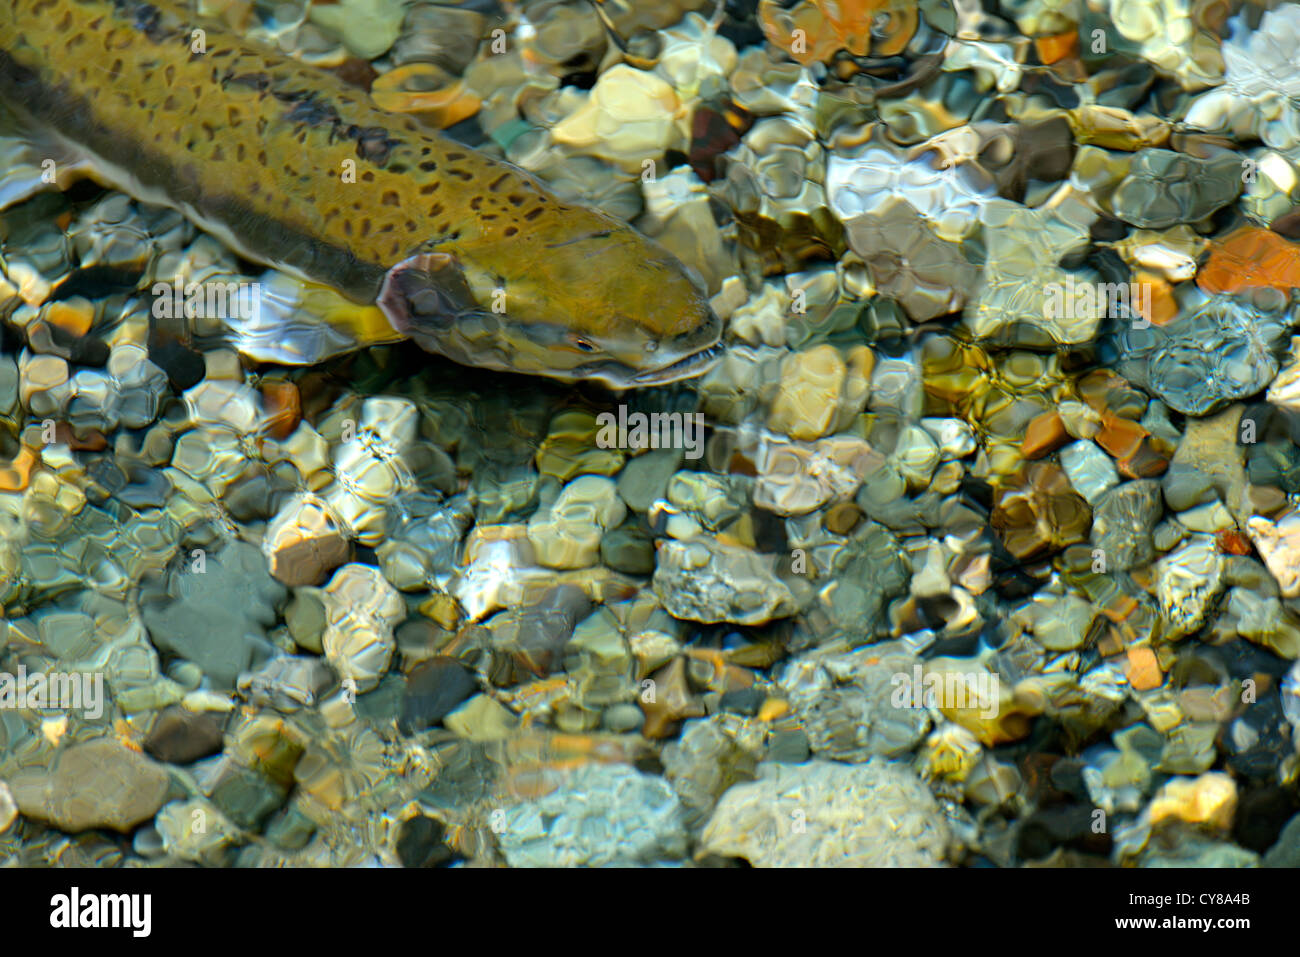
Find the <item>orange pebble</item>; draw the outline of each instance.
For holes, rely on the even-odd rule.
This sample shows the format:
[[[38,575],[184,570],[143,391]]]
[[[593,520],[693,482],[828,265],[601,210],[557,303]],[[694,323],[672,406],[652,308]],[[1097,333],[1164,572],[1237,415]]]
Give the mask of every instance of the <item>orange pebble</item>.
[[[44,319],[49,323],[76,337],[84,336],[91,328],[94,316],[94,307],[90,302],[80,297],[74,297],[69,300],[49,303],[45,308]]]
[[[1066,431],[1061,416],[1054,410],[1040,414],[1029,422],[1021,447],[1021,453],[1027,459],[1037,459],[1059,448],[1068,442],[1070,437]]]
[[[1216,545],[1222,553],[1242,556],[1251,554],[1252,548],[1248,539],[1235,529],[1222,529],[1216,535]]]
[[[1104,411],[1102,415],[1102,427],[1095,437],[1095,442],[1113,458],[1119,459],[1129,457],[1137,451],[1142,441],[1148,434],[1146,430],[1136,422],[1120,417],[1109,411]]]
[[[33,451],[25,446],[20,449],[17,455],[7,462],[0,460],[0,491],[16,492],[25,490],[29,483],[32,470],[37,462],[37,457]]]
[[[1135,690],[1142,691],[1151,690],[1160,686],[1164,680],[1155,653],[1148,646],[1128,649],[1126,672],[1129,683]]]
[[[1147,289],[1146,295],[1140,297],[1139,310],[1147,322],[1157,326],[1165,326],[1176,318],[1179,312],[1179,306],[1170,283],[1161,277],[1147,272],[1139,271],[1136,275],[1136,281]]]
[[[260,390],[266,415],[266,428],[268,437],[278,440],[285,440],[296,429],[301,419],[301,401],[299,391],[295,384],[286,380],[266,380],[261,383]]]
[[[1197,285],[1206,293],[1234,293],[1253,288],[1271,288],[1287,293],[1300,286],[1300,245],[1290,242],[1272,230],[1250,226],[1244,226],[1228,235],[1212,248],[1211,255],[1197,274]]]
[[[1076,30],[1059,35],[1035,38],[1034,42],[1040,61],[1046,65],[1051,65],[1072,56],[1077,52],[1078,36]]]

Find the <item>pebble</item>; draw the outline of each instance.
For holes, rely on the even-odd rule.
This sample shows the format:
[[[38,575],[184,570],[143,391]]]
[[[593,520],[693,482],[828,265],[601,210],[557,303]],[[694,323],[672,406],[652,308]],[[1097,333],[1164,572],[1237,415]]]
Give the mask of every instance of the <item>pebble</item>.
[[[811,440],[826,434],[832,425],[847,373],[847,365],[833,346],[822,345],[807,351],[792,354],[782,365],[780,388],[772,404],[767,427],[796,439]]]
[[[1284,329],[1277,315],[1258,311],[1229,297],[1209,297],[1165,327],[1152,325],[1142,329],[1125,329],[1117,335],[1117,371],[1154,394],[1174,410],[1188,415],[1202,416],[1218,410],[1232,402],[1264,391],[1280,368],[1277,355]]]
[[[616,483],[601,476],[585,475],[574,479],[563,488],[549,505],[544,504],[529,522],[528,536],[538,563],[546,567],[564,569],[583,568],[597,563],[603,533],[621,523],[626,515],[626,507],[618,496]]]
[[[1159,483],[1151,480],[1138,480],[1119,484],[1100,497],[1095,508],[1091,533],[1092,544],[1104,554],[1108,570],[1124,571],[1148,565],[1156,557],[1152,533],[1162,512],[1161,491]]]
[[[417,664],[408,674],[403,693],[399,723],[401,730],[407,734],[417,733],[442,721],[447,715],[478,690],[478,682],[474,674],[454,659],[444,656],[437,656]]]
[[[223,742],[222,720],[211,712],[197,712],[181,706],[172,706],[162,711],[155,720],[143,744],[144,750],[158,761],[174,764],[187,764],[219,752]]]
[[[197,557],[192,555],[166,576],[164,588],[147,588],[141,600],[143,618],[156,647],[179,655],[199,665],[208,678],[222,687],[232,688],[238,675],[248,669],[256,656],[270,651],[265,631],[276,623],[286,590],[269,575],[265,558],[255,546],[241,542],[231,542],[215,553]]]
[[[1231,828],[1236,810],[1238,797],[1237,785],[1230,775],[1220,772],[1209,772],[1192,779],[1174,779],[1162,787],[1146,809],[1145,815],[1154,827],[1170,819],[1203,826],[1212,830],[1226,831]]]
[[[679,740],[665,746],[663,755],[664,775],[674,787],[686,812],[685,823],[693,832],[704,824],[720,796],[736,783],[755,780],[758,763],[756,755],[742,746],[717,717],[687,722]]]
[[[1062,467],[1075,490],[1079,492],[1089,504],[1095,506],[1105,493],[1119,483],[1118,473],[1110,458],[1094,443],[1087,440],[1080,440],[1061,449],[1059,454]]]
[[[1217,548],[1213,536],[1192,534],[1182,545],[1156,563],[1156,593],[1162,616],[1167,624],[1171,638],[1191,634],[1201,626],[1213,602],[1224,587],[1224,558]]]
[[[322,639],[322,648],[326,659],[341,679],[354,681],[357,693],[373,689],[387,670],[396,645],[393,629],[407,614],[406,606],[397,590],[372,566],[349,564],[338,569],[322,592],[326,616],[326,626]]]
[[[590,764],[581,766],[568,773],[559,788],[530,802],[506,807],[504,826],[496,839],[508,865],[516,867],[617,867],[680,861],[688,848],[682,807],[670,784],[661,777],[644,774],[623,765]]]
[[[901,650],[878,644],[846,654],[827,655],[815,652],[796,658],[781,672],[777,683],[797,713],[813,752],[823,758],[854,763],[869,760],[873,755],[895,757],[908,753],[919,744],[931,727],[926,709],[897,706],[898,675],[911,676],[921,660]]]
[[[1289,509],[1274,522],[1257,515],[1250,518],[1247,528],[1251,539],[1277,583],[1283,596],[1289,598],[1300,596],[1300,511]]]
[[[652,582],[655,593],[669,613],[680,619],[710,623],[761,624],[775,618],[788,617],[798,610],[790,588],[771,571],[771,560],[747,549],[706,539],[689,542],[664,541],[659,546],[655,573]]]
[[[0,780],[0,835],[8,830],[18,816],[19,809],[7,784]]]
[[[644,158],[660,158],[669,149],[685,150],[688,134],[685,111],[674,88],[661,77],[620,63],[604,72],[580,106],[552,127],[551,135],[555,142],[579,152],[613,163],[640,175]]]
[[[347,561],[351,549],[344,526],[328,503],[314,493],[302,493],[285,504],[269,525],[263,543],[271,573],[279,582],[291,586],[320,584],[332,570]]]
[[[753,504],[783,517],[808,514],[833,501],[841,501],[853,495],[867,477],[883,465],[883,457],[865,441],[849,436],[835,436],[812,443],[787,442],[778,438],[760,443],[755,464],[758,474],[753,490]]]
[[[271,708],[285,714],[315,706],[322,694],[335,681],[329,669],[321,660],[313,656],[283,655],[272,659],[255,672],[242,674],[237,681],[238,691],[254,706]]]
[[[457,855],[445,844],[446,829],[443,823],[435,818],[420,814],[403,822],[395,846],[396,853],[404,868],[421,868],[447,866]]]
[[[239,829],[213,805],[201,798],[187,801],[173,801],[164,806],[155,817],[155,826],[161,838],[164,852],[185,861],[213,866],[222,864],[222,853],[227,847],[239,842]]]
[[[518,723],[514,715],[500,703],[485,694],[476,694],[445,716],[443,722],[447,729],[461,737],[474,742],[496,741],[508,738]]]
[[[97,827],[109,828],[125,833],[153,816],[163,805],[169,786],[169,774],[163,765],[109,738],[99,738],[70,746],[59,754],[49,768],[23,769],[9,779],[9,787],[22,815],[46,821],[66,832],[74,833]]]
[[[1161,229],[1181,223],[1195,223],[1236,199],[1241,187],[1241,165],[1237,155],[1225,152],[1208,160],[1168,150],[1149,148],[1135,154],[1126,177],[1116,187],[1111,203],[1118,217],[1139,227]]]
[[[931,793],[904,767],[875,757],[865,764],[845,765],[819,759],[798,765],[765,763],[759,766],[759,777],[755,782],[735,784],[722,795],[700,838],[698,853],[742,858],[754,867],[829,866],[849,867],[872,866],[940,866],[944,862],[950,837],[949,827]]]

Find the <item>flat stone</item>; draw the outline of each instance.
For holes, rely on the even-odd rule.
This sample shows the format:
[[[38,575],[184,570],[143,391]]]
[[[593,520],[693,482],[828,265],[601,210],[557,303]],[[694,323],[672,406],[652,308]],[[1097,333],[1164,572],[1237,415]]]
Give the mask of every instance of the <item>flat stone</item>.
[[[506,808],[504,824],[498,839],[503,856],[512,867],[628,866],[681,859],[685,854],[687,837],[683,821],[683,808],[669,783],[662,777],[642,773],[624,765],[588,764],[567,772],[560,787],[545,796]]]
[[[181,706],[173,706],[164,710],[155,721],[144,743],[144,750],[160,761],[176,764],[187,764],[220,751],[223,739],[222,721],[218,715],[211,712],[197,712]]]
[[[699,539],[688,542],[665,541],[660,545],[653,582],[655,592],[668,612],[677,618],[708,623],[727,621],[739,624],[760,624],[769,620],[793,615],[798,609],[791,590],[774,574],[763,556],[742,547],[725,545],[710,539]]]
[[[24,769],[10,780],[14,799],[24,815],[48,822],[62,830],[74,833],[102,826],[123,832],[152,817],[162,806],[168,790],[170,779],[166,769],[148,757],[109,738],[99,738],[72,746],[59,754],[49,769]]]
[[[866,764],[848,765],[818,760],[799,765],[765,763],[759,766],[759,780],[732,786],[722,796],[702,834],[696,856],[713,855],[743,858],[756,867],[918,867],[943,865],[951,835],[943,813],[929,790],[905,765],[874,758]]]
[[[407,676],[402,700],[400,726],[404,733],[414,733],[436,724],[478,690],[478,682],[474,673],[452,658],[443,655],[418,663]]]

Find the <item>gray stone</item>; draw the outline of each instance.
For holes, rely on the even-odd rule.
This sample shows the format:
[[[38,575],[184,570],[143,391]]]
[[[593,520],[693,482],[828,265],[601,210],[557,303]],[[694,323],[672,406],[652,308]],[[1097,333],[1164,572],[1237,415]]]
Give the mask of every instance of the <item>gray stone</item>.
[[[270,576],[265,558],[257,547],[243,542],[231,542],[217,554],[208,554],[203,572],[194,571],[191,561],[168,571],[164,590],[154,589],[143,594],[141,604],[144,619],[154,645],[197,663],[216,687],[231,688],[240,673],[249,669],[257,652],[270,650],[265,630],[277,621],[276,609],[285,597],[285,588]]]
[[[906,766],[874,757],[868,764],[852,765],[816,760],[800,765],[762,764],[758,781],[734,785],[723,795],[704,830],[698,853],[743,858],[756,867],[876,866],[897,867],[939,866],[943,863],[951,838],[945,816],[929,790]]]
[[[567,774],[563,784],[550,794],[506,808],[504,827],[497,840],[508,864],[517,867],[627,866],[682,859],[687,843],[682,807],[670,784],[661,777],[644,774],[624,765],[595,764],[578,767]]]
[[[163,804],[168,791],[170,778],[164,766],[110,738],[99,738],[69,747],[57,755],[51,767],[24,769],[13,776],[9,783],[16,803],[24,815],[46,821],[63,830],[73,833],[97,827],[105,827],[125,832],[154,815]]]

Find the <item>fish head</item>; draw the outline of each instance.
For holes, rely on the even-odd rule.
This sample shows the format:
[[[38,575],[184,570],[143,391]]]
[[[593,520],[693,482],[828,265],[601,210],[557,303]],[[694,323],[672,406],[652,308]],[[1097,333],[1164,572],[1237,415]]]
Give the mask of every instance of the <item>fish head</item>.
[[[682,265],[665,249],[621,222],[586,209],[570,207],[573,215],[564,230],[507,238],[478,238],[433,246],[404,260],[388,271],[377,303],[395,327],[425,348],[464,364],[567,380],[593,379],[619,389],[658,385],[698,376],[711,367],[719,355],[722,324]]]

